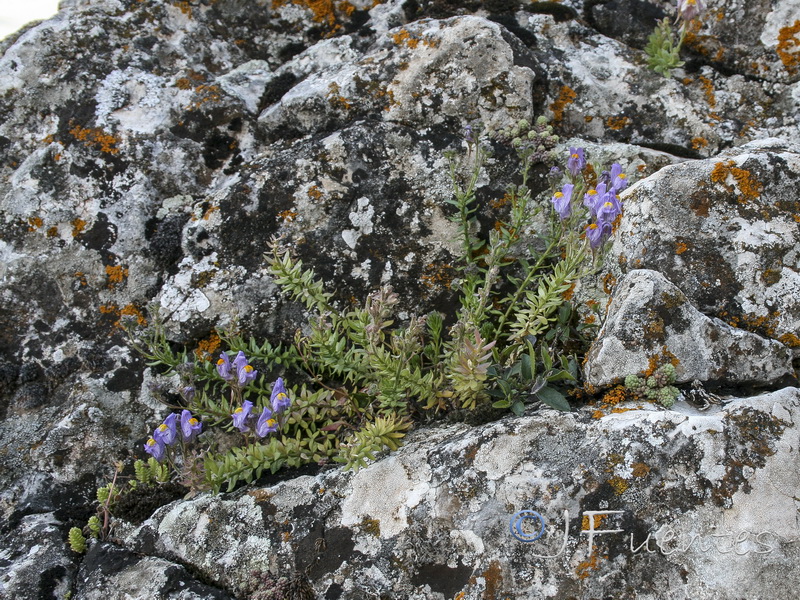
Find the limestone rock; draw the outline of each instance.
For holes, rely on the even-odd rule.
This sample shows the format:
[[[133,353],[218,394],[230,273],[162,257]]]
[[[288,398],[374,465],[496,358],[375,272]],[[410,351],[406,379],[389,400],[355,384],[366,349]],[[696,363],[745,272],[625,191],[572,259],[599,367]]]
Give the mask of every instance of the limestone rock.
[[[794,500],[798,479],[800,391],[789,388],[749,399],[734,399],[704,415],[679,403],[674,412],[647,408],[593,418],[588,410],[570,414],[545,413],[500,421],[476,428],[460,425],[420,430],[400,451],[352,475],[334,471],[298,478],[266,488],[251,487],[229,496],[204,496],[163,507],[147,522],[125,533],[125,546],[138,551],[172,556],[213,580],[246,587],[253,570],[281,574],[303,569],[319,597],[485,598],[490,597],[539,598],[600,597],[614,589],[614,598],[636,600],[685,597],[721,600],[767,596],[800,584],[794,564],[800,557]],[[528,543],[513,538],[508,525],[513,516],[523,509],[538,511],[546,527],[541,539]],[[596,532],[590,553],[587,511],[609,512],[592,523]],[[531,532],[539,530],[541,521],[529,521]]]
[[[680,288],[702,313],[720,318],[735,326],[748,329],[792,347],[800,347],[800,245],[800,225],[796,217],[800,211],[796,191],[800,182],[800,157],[796,145],[772,144],[765,141],[753,147],[745,146],[714,159],[686,162],[665,168],[629,189],[625,196],[625,211],[612,248],[612,261],[618,261],[623,271],[634,269],[655,269]]]
[[[603,326],[588,355],[585,367],[585,380],[592,386],[606,386],[629,375],[639,375],[655,367],[671,362],[676,367],[676,384],[696,380],[733,385],[744,383],[767,385],[793,373],[791,352],[783,344],[731,326],[718,319],[707,317],[694,307],[683,292],[658,272],[649,270],[633,270],[626,274],[617,286]]]

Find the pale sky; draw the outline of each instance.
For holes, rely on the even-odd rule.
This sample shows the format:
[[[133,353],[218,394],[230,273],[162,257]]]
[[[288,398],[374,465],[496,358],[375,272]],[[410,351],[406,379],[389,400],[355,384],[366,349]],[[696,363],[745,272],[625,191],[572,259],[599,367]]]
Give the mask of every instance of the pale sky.
[[[0,0],[0,39],[4,38],[10,34],[16,31],[24,25],[31,21],[49,18],[54,15],[57,11],[59,0]]]

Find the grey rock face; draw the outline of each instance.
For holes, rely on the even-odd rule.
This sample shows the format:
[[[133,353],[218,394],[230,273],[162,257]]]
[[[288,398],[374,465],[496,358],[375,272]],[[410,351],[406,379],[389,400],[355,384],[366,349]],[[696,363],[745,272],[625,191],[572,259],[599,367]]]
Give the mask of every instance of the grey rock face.
[[[567,145],[591,145],[593,157],[607,164],[616,158],[643,177],[672,164],[630,191],[613,256],[627,258],[616,274],[643,267],[660,271],[703,313],[762,335],[754,365],[779,342],[792,347],[798,334],[797,196],[799,84],[791,63],[798,2],[709,3],[709,15],[691,42],[686,70],[672,81],[646,70],[639,44],[651,26],[643,17],[660,2],[556,3],[343,2],[211,0],[65,0],[58,16],[0,41],[0,536],[0,589],[15,598],[84,597],[243,597],[252,592],[252,569],[308,575],[317,591],[331,597],[572,597],[681,598],[683,581],[695,598],[738,597],[752,576],[762,587],[793,591],[796,550],[787,518],[796,481],[796,391],[785,390],[707,417],[644,410],[590,420],[584,413],[510,419],[473,430],[462,426],[420,432],[429,439],[356,475],[334,472],[214,499],[206,496],[166,508],[141,529],[117,523],[116,548],[98,543],[84,561],[63,544],[69,527],[85,524],[95,487],[109,479],[115,461],[134,458],[163,408],[146,390],[153,376],[128,347],[116,324],[123,315],[140,318],[151,302],[161,306],[172,340],[194,346],[234,316],[255,336],[285,340],[305,317],[297,306],[279,299],[262,257],[270,236],[279,234],[346,304],[385,282],[405,291],[400,309],[406,314],[453,306],[455,232],[445,201],[451,197],[443,151],[462,148],[462,127],[479,119],[493,126],[546,113]],[[602,541],[595,564],[580,533],[579,511],[628,507],[636,543],[664,522],[681,535],[706,535],[724,514],[747,539],[732,543],[742,554],[691,547],[669,555],[674,540],[632,554]],[[510,513],[542,497],[554,502],[541,512],[551,524],[570,510],[567,553],[544,563],[505,534]],[[513,171],[510,148],[499,145],[480,180],[478,227],[487,232],[502,215],[494,207]],[[695,372],[719,379],[758,369],[734,361],[691,363]],[[529,183],[547,195],[546,169],[539,167]],[[559,535],[548,529],[544,553],[558,551]],[[755,340],[714,323],[707,331]],[[628,374],[607,372],[603,381]]]
[[[751,150],[747,146],[706,161],[692,161],[668,167],[631,188],[626,195],[625,213],[615,239],[612,254],[623,269],[656,269],[682,290],[703,313],[721,318],[732,325],[749,329],[793,347],[800,345],[797,335],[800,328],[800,226],[796,219],[800,208],[795,191],[800,181],[800,155],[795,147],[773,150],[769,144],[763,143]]]
[[[585,379],[592,386],[606,386],[627,374],[637,375],[662,364],[671,363],[676,367],[676,383],[690,382],[696,379],[704,382],[749,383],[769,384],[793,373],[791,351],[783,344],[731,326],[718,319],[709,318],[693,307],[685,294],[658,272],[647,270],[635,270],[626,274],[616,289],[603,326],[588,355],[585,367]]]
[[[797,485],[799,390],[788,389],[748,399],[735,399],[705,415],[687,408],[677,411],[646,409],[592,417],[588,411],[565,415],[550,412],[508,419],[478,428],[457,425],[420,431],[400,451],[353,475],[337,472],[302,477],[267,488],[250,488],[229,496],[180,501],[158,510],[148,522],[123,534],[127,547],[174,557],[216,581],[247,589],[254,570],[285,574],[304,570],[319,597],[484,598],[488,597],[539,598],[597,597],[613,588],[616,598],[647,599],[689,597],[722,600],[769,596],[772,587],[800,584],[793,563],[800,557],[793,491]],[[527,543],[514,539],[508,525],[513,516],[524,508],[538,512],[546,525],[542,539]],[[521,528],[537,533],[542,522],[533,518]],[[593,535],[590,548],[589,529],[604,530]]]

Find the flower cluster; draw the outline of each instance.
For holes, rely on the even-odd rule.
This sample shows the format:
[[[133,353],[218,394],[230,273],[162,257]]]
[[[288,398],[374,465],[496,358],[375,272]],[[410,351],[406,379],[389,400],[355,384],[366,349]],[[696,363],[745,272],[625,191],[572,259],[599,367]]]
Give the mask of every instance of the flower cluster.
[[[609,171],[604,171],[596,184],[583,194],[583,203],[593,221],[585,227],[585,233],[592,249],[596,251],[611,234],[613,223],[622,210],[622,204],[618,195],[627,185],[626,175],[622,172],[622,168],[618,163],[614,163]],[[555,192],[551,200],[554,210],[563,222],[574,214],[573,195],[580,197],[580,192],[584,189],[582,175],[587,166],[584,149],[570,147],[567,163],[567,171],[570,182],[563,185],[561,189]]]
[[[180,413],[180,418],[178,413],[172,413],[154,430],[153,434],[144,445],[145,451],[159,461],[163,458],[167,447],[172,445],[178,438],[178,425],[176,422],[179,417],[180,432],[181,438],[185,443],[193,441],[202,431],[202,422],[195,418],[189,410],[185,409]]]
[[[220,376],[231,385],[237,384],[240,388],[245,386],[256,378],[258,372],[249,364],[243,351],[239,351],[236,357],[231,361],[226,352],[222,352],[217,363],[217,371]]]
[[[247,432],[251,430],[251,425],[255,419],[254,431],[257,437],[261,438],[277,431],[279,426],[278,417],[290,406],[291,402],[284,384],[283,379],[279,377],[274,384],[270,400],[270,406],[265,406],[258,417],[253,412],[254,404],[246,399],[231,415],[234,426],[241,432]]]

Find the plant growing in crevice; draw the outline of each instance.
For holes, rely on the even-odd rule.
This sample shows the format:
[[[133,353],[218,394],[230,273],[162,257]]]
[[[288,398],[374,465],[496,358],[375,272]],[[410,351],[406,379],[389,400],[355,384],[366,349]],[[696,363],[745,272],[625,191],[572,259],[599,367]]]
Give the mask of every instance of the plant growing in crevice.
[[[447,155],[453,190],[451,219],[456,223],[461,251],[458,277],[452,286],[460,298],[455,314],[410,315],[396,325],[397,294],[388,284],[368,295],[362,306],[343,310],[312,269],[306,267],[283,239],[272,239],[265,257],[269,273],[285,295],[302,304],[309,313],[307,326],[297,331],[290,346],[244,339],[233,330],[219,334],[229,351],[220,354],[216,365],[206,360],[188,361],[189,353],[172,349],[157,314],[152,314],[147,329],[128,328],[133,346],[173,381],[180,394],[163,397],[173,410],[144,446],[156,459],[168,461],[175,476],[186,472],[186,450],[176,453],[177,423],[195,419],[205,432],[195,439],[201,448],[193,461],[195,489],[231,490],[240,482],[252,482],[264,473],[310,463],[341,462],[347,468],[361,468],[383,451],[396,449],[414,422],[429,413],[509,409],[519,415],[532,401],[569,411],[564,389],[579,378],[579,358],[573,350],[585,340],[588,324],[577,325],[577,310],[569,301],[576,283],[601,265],[605,244],[622,209],[618,194],[628,183],[618,163],[605,172],[589,163],[582,148],[571,148],[564,168],[550,171],[551,193],[536,197],[531,186],[532,166],[552,159],[557,138],[544,118],[532,124],[524,120],[495,134],[493,144],[510,144],[520,161],[519,183],[506,188],[507,218],[481,236],[476,191],[492,151],[476,129],[467,130],[465,156]],[[266,374],[277,371],[296,384],[287,387],[280,377],[273,384]]]
[[[651,69],[667,78],[672,77],[672,70],[682,67],[684,63],[680,58],[680,51],[686,37],[688,27],[690,22],[706,10],[703,0],[678,0],[675,20],[672,24],[667,17],[658,22],[653,32],[649,37],[645,51],[648,57],[648,65]],[[680,23],[677,33],[674,28]]]
[[[625,378],[625,387],[631,391],[636,397],[656,402],[667,408],[671,408],[680,394],[680,390],[673,385],[676,379],[676,374],[675,367],[671,364],[665,364],[654,371],[652,375],[643,377],[635,375],[630,375]]]

